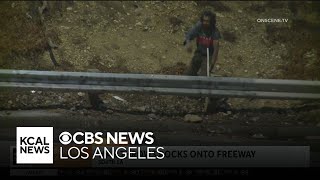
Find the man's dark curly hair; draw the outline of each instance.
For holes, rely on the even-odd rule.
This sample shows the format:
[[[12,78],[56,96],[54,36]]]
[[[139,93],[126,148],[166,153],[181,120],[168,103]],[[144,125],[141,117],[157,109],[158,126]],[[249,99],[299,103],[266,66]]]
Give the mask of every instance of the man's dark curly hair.
[[[210,26],[211,28],[215,28],[216,26],[216,15],[212,12],[208,10],[205,11],[201,14],[200,21],[202,24],[204,16],[209,17],[210,19]]]

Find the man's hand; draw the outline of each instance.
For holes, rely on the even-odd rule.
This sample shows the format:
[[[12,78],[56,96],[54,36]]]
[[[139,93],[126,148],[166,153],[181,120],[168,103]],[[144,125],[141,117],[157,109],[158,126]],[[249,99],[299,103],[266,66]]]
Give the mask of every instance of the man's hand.
[[[215,61],[211,61],[212,63],[211,62],[209,72],[212,73],[213,73],[214,68],[215,64]]]
[[[213,70],[216,62],[217,62],[219,49],[219,42],[220,41],[217,40],[213,41],[214,52],[213,53],[212,59],[210,67],[210,72],[212,73]]]
[[[210,66],[209,72],[212,73],[213,73],[214,67],[216,63],[217,59],[217,57],[212,57],[211,61]]]

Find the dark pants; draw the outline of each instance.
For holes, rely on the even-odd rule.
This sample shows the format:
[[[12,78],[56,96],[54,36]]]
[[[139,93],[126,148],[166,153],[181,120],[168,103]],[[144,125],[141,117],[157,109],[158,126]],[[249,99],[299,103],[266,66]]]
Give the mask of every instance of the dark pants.
[[[189,66],[189,68],[186,73],[186,75],[195,76],[199,75],[202,76],[207,76],[207,56],[200,53],[196,51],[194,54],[194,55]],[[209,59],[213,58],[211,57],[213,56],[209,56]]]
[[[200,53],[196,51],[193,57],[186,73],[186,75],[193,76],[207,76],[207,56]],[[208,112],[227,111],[228,107],[229,109],[227,102],[226,104],[227,98],[218,98],[210,97],[208,102],[206,111]],[[209,62],[211,62],[212,57],[210,54],[209,58]]]

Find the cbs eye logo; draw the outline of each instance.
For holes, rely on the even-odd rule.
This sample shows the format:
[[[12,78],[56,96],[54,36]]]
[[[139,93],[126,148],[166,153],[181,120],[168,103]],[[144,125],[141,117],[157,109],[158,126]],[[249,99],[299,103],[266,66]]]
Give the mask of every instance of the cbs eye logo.
[[[59,139],[60,143],[63,143],[61,144],[66,145],[70,144],[70,143],[72,140],[72,135],[68,132],[63,132],[59,135]]]

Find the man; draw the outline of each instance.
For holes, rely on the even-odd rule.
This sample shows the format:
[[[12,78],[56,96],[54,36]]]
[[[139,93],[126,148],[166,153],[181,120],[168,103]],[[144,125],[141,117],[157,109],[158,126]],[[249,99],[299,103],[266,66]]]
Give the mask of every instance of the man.
[[[186,34],[186,38],[184,44],[187,48],[188,52],[192,51],[191,45],[191,41],[196,38],[197,48],[192,59],[189,69],[187,71],[187,75],[195,76],[198,75],[198,71],[200,70],[200,76],[206,76],[207,56],[207,48],[209,48],[210,66],[210,72],[212,72],[214,66],[217,61],[219,49],[219,40],[221,37],[219,30],[216,27],[216,18],[215,14],[209,11],[204,11],[200,18],[200,21],[196,23],[196,25]]]
[[[219,49],[219,41],[221,37],[220,33],[216,26],[216,18],[215,14],[209,11],[204,11],[201,16],[199,21],[196,24],[191,30],[187,32],[186,37],[184,44],[189,52],[193,51],[192,50],[191,45],[191,40],[196,39],[197,48],[195,51],[188,70],[187,70],[186,74],[192,76],[197,76],[200,69],[200,76],[207,76],[207,48],[209,48],[209,62],[210,66],[209,70],[211,73],[217,61]],[[206,107],[206,112],[226,111],[230,109],[229,105],[226,102],[227,99],[223,98],[210,98],[208,103]]]

